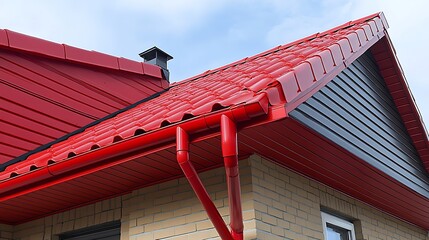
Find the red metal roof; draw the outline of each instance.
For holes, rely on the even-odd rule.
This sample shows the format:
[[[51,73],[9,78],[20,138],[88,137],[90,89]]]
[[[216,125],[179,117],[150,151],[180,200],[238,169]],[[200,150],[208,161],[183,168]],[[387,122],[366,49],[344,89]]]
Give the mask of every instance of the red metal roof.
[[[59,161],[67,157],[68,152],[72,151],[76,154],[80,154],[91,149],[77,139],[104,147],[112,143],[114,137],[129,138],[138,129],[148,132],[170,123],[180,122],[184,117],[198,116],[212,111],[222,107],[227,107],[252,102],[261,97],[264,93],[268,94],[271,105],[275,105],[286,102],[288,112],[304,100],[302,96],[318,90],[327,82],[331,80],[331,75],[344,68],[345,60],[351,63],[358,54],[352,54],[366,49],[384,35],[383,18],[373,14],[369,19],[363,19],[348,23],[326,32],[316,34],[292,43],[278,47],[257,55],[205,73],[190,79],[175,84],[168,92],[153,100],[142,104],[116,117],[102,123],[95,127],[87,129],[81,134],[72,137],[68,140],[57,144],[42,153],[46,157],[55,161]],[[98,117],[113,109],[104,110],[95,109],[90,114],[99,113]],[[31,156],[26,162],[31,162],[35,156]],[[38,167],[47,165],[38,161]],[[63,112],[56,112],[55,116],[61,116]],[[59,56],[51,50],[50,55]],[[29,109],[38,109],[35,105]],[[60,155],[57,151],[66,152]],[[43,142],[43,138],[35,143]],[[69,124],[79,125],[79,122]],[[105,59],[101,62],[110,62]]]
[[[397,65],[392,52],[388,52],[389,44],[382,42],[387,49],[381,49],[375,44],[385,38],[387,24],[382,14],[375,14],[332,29],[233,63],[172,85],[169,90],[159,96],[85,130],[45,150],[32,155],[24,161],[10,166],[0,176],[0,222],[11,223],[21,222],[80,204],[123,193],[139,187],[180,176],[180,171],[175,161],[174,144],[175,126],[179,125],[192,134],[193,149],[191,157],[198,170],[219,166],[218,127],[219,114],[227,114],[241,122],[240,145],[240,156],[244,157],[256,152],[305,174],[386,211],[429,229],[429,199],[415,193],[398,182],[335,146],[287,117],[287,113],[306,100],[330,81],[349,64],[372,46],[371,50],[376,54],[386,50],[391,66]],[[416,110],[405,116],[417,122],[417,135],[411,135],[423,161],[427,164],[427,156],[424,151],[428,149],[427,135]],[[402,100],[411,108],[416,107],[411,97]],[[32,199],[30,207],[20,210],[21,203],[27,203]],[[282,128],[287,135],[276,135],[276,128]],[[33,209],[47,201],[53,204]],[[403,87],[404,96],[410,96],[408,89]],[[397,74],[396,82],[405,81]],[[14,212],[13,218],[3,216]],[[384,204],[387,198],[393,204]],[[103,187],[109,181],[109,188]],[[343,162],[339,168],[338,162]]]
[[[32,37],[7,30],[0,30],[0,107],[2,114],[0,125],[0,164],[17,157],[40,146],[53,141],[81,127],[164,89],[168,86],[167,80],[162,79],[160,68],[156,66],[115,57],[93,51],[89,51]]]

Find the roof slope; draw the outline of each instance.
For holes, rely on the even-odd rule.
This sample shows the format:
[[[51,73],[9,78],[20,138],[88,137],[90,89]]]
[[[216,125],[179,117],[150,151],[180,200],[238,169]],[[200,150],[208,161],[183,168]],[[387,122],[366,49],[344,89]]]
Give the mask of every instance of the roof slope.
[[[387,24],[382,14],[374,14],[367,17],[347,23],[325,32],[315,34],[306,38],[274,48],[259,54],[185,80],[172,85],[170,89],[158,97],[133,108],[84,131],[62,142],[55,144],[48,149],[31,156],[25,161],[9,168],[0,176],[0,180],[9,179],[11,171],[20,174],[29,171],[29,166],[34,165],[42,167],[47,165],[48,159],[56,162],[64,160],[71,156],[81,154],[91,150],[91,146],[105,147],[120,139],[125,139],[133,137],[135,133],[149,132],[180,121],[228,107],[252,103],[267,97],[271,105],[286,104],[287,113],[292,110],[329,81],[362,53],[384,36]]]
[[[27,193],[25,186],[34,187],[31,191],[36,191],[40,188],[35,183],[43,180],[45,185],[51,177],[55,180],[52,184],[61,182],[60,177],[69,171],[77,174],[78,170],[82,168],[82,174],[89,174],[88,166],[93,163],[94,169],[101,169],[101,161],[108,159],[106,165],[113,166],[117,160],[123,162],[132,160],[131,154],[145,147],[140,145],[156,146],[149,151],[156,154],[158,144],[171,145],[174,138],[174,126],[179,124],[194,129],[197,134],[199,128],[216,129],[218,122],[214,122],[212,116],[229,112],[237,121],[254,118],[256,125],[287,118],[288,113],[310,97],[325,85],[357,58],[386,36],[387,24],[382,13],[369,16],[311,36],[289,44],[280,46],[259,54],[202,74],[172,85],[169,90],[150,100],[142,103],[110,119],[106,120],[44,150],[30,156],[25,160],[7,167],[0,175],[0,201],[7,201]],[[417,123],[417,128],[407,129],[409,132],[415,130],[420,139],[413,139],[423,161],[427,161],[423,152],[428,149],[427,136],[417,110],[405,116]],[[375,54],[385,54],[378,57],[391,61],[384,67],[391,68],[397,65],[396,58],[392,60],[392,56],[384,53],[391,50],[375,48]],[[406,97],[400,101],[411,108],[416,107],[411,97]],[[393,83],[404,81],[403,76],[397,73]],[[407,88],[402,88],[398,90],[406,96],[411,96]],[[171,159],[158,156],[157,164]],[[428,200],[421,200],[420,196],[416,196],[426,206]],[[23,220],[18,215],[16,221]],[[416,141],[423,143],[417,146]]]
[[[115,57],[95,52],[55,43],[17,33],[12,31],[0,29],[0,106],[2,113],[0,125],[0,164],[17,157],[63,136],[92,122],[157,92],[168,86],[166,80],[162,79],[160,68],[156,66]]]

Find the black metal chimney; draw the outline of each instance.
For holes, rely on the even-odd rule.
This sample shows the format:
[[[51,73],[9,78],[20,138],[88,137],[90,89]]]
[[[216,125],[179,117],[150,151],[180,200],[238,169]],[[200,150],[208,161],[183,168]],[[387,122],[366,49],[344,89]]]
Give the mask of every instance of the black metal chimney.
[[[139,54],[139,56],[143,58],[146,63],[152,64],[161,67],[163,73],[166,80],[169,80],[169,71],[167,67],[167,61],[168,61],[174,58],[168,54],[155,46]]]

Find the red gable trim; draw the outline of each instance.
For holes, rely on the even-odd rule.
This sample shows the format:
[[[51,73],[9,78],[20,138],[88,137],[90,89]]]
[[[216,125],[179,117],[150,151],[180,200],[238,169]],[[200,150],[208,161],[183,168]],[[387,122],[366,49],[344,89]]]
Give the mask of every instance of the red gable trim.
[[[41,55],[57,59],[71,61],[77,63],[88,65],[101,67],[116,70],[126,71],[141,74],[148,75],[157,78],[163,78],[161,68],[157,66],[140,62],[133,61],[128,59],[120,58],[94,51],[90,51],[66,45],[67,44],[60,44],[15,32],[5,29],[0,29],[0,47],[27,52],[34,54]]]
[[[429,173],[429,146],[428,133],[418,108],[413,97],[400,64],[398,60],[392,44],[390,38],[387,36],[374,45],[374,46],[371,50],[380,70],[380,72],[386,83],[407,130],[422,161],[428,173]]]

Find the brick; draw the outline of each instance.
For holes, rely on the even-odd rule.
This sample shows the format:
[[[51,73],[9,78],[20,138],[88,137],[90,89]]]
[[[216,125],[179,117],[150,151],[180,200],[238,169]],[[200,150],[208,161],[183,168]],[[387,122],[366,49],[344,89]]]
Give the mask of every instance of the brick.
[[[197,231],[193,233],[189,234],[189,239],[203,239],[214,238],[218,238],[218,234],[215,229],[208,229],[210,230]]]
[[[283,212],[270,206],[269,208],[268,206],[268,214],[274,217],[278,218],[282,218],[283,216]]]
[[[165,220],[173,217],[174,215],[174,213],[172,212],[161,212],[163,213],[158,213],[154,215],[154,222]]]
[[[140,234],[144,232],[144,226],[137,226],[129,228],[129,235],[135,235]]]
[[[274,235],[282,236],[282,238],[285,234],[284,233],[285,229],[281,227],[277,226],[271,226],[271,233],[276,234]]]
[[[159,239],[166,238],[171,236],[175,236],[174,235],[175,228],[173,227],[165,229],[164,229],[157,231],[156,231],[153,233],[154,239]]]
[[[88,226],[88,217],[83,217],[75,220],[75,224],[74,229],[79,229],[84,228]]]
[[[252,210],[243,211],[243,219],[244,221],[248,220],[255,219],[255,212],[252,208]]]
[[[186,218],[186,223],[190,223],[197,222],[203,220],[208,219],[207,213],[205,211],[201,211],[201,212],[194,213],[190,215],[187,215]]]
[[[214,227],[211,221],[209,220],[204,220],[206,221],[201,221],[196,223],[196,227],[198,231],[212,228]]]
[[[256,229],[256,221],[254,220],[250,221],[244,221],[244,227],[245,231],[247,229]]]
[[[262,220],[265,224],[266,223],[273,225],[277,225],[277,219],[274,217],[267,214],[262,214]]]
[[[271,225],[268,224],[260,221],[257,221],[256,223],[256,227],[258,230],[267,231],[265,232],[270,232],[271,230]]]
[[[181,225],[174,228],[174,234],[177,235],[186,234],[191,232],[195,232],[197,229],[196,224],[189,224],[185,225]]]

